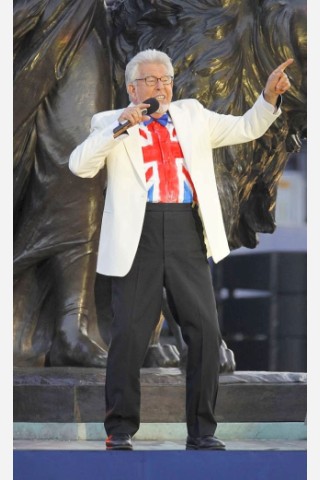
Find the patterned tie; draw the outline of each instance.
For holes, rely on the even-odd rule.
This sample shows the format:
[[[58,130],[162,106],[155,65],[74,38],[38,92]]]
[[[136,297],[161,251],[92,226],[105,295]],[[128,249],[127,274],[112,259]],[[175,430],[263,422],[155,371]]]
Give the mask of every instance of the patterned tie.
[[[155,121],[159,123],[163,126],[166,126],[168,122],[169,116],[167,112],[159,118],[155,118],[151,117],[150,120],[144,122],[144,123],[146,126],[148,125],[153,121]]]

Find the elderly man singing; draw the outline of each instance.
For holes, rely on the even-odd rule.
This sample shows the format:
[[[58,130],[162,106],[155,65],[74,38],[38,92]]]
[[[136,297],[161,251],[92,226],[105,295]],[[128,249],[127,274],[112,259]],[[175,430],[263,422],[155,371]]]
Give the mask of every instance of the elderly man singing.
[[[95,176],[102,168],[107,168],[107,188],[101,229],[97,268],[98,272],[112,277],[112,305],[113,311],[112,338],[107,360],[105,429],[107,434],[106,450],[132,450],[132,436],[138,431],[140,423],[140,372],[152,332],[160,317],[163,287],[166,288],[168,302],[188,347],[188,357],[186,369],[186,419],[188,435],[185,448],[196,450],[225,450],[225,444],[215,436],[216,427],[215,410],[219,379],[219,346],[221,338],[211,277],[207,257],[211,255],[215,263],[230,254],[226,236],[213,165],[212,149],[251,141],[263,135],[280,114],[281,95],[290,88],[290,82],[284,70],[294,61],[290,58],[269,75],[263,91],[251,108],[241,116],[223,115],[206,109],[196,99],[185,99],[172,102],[174,71],[170,58],[165,53],[155,50],[144,50],[133,57],[127,65],[125,74],[127,90],[131,103],[125,109],[101,112],[92,117],[90,136],[71,153],[69,167],[75,175],[86,178]]]

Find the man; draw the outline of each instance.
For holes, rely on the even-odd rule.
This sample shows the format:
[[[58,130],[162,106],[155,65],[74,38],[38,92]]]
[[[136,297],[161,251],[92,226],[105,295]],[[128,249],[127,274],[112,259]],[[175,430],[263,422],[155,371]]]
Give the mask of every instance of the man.
[[[189,99],[171,102],[174,72],[170,59],[165,53],[155,50],[146,50],[139,53],[128,63],[125,74],[127,90],[131,103],[126,109],[98,113],[92,117],[90,136],[71,153],[69,165],[72,172],[81,177],[93,177],[103,168],[107,167],[107,189],[100,238],[97,271],[102,274],[112,276],[112,298],[113,314],[112,339],[108,355],[106,383],[106,409],[105,428],[107,433],[106,450],[132,449],[132,437],[140,427],[140,371],[152,332],[159,319],[163,285],[166,289],[168,301],[188,348],[188,357],[186,369],[186,418],[188,434],[185,448],[199,450],[225,450],[225,444],[214,436],[217,425],[214,414],[219,378],[219,353],[220,335],[213,289],[207,258],[210,254],[216,263],[230,253],[224,227],[212,160],[212,148],[248,142],[262,136],[280,114],[280,96],[291,86],[284,69],[294,61],[289,59],[278,67],[269,77],[262,93],[253,107],[242,116],[222,115],[205,109],[197,100]],[[150,116],[144,114],[149,105],[145,99],[154,98],[159,102],[159,109]],[[120,123],[125,125],[121,134],[115,134]]]

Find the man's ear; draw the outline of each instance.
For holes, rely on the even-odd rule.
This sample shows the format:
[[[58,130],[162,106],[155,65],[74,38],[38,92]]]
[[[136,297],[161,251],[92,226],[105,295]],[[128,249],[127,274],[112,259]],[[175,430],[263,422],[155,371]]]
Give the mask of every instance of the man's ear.
[[[136,89],[134,84],[128,84],[127,87],[127,92],[130,99],[131,100],[133,100],[135,96],[135,93]]]

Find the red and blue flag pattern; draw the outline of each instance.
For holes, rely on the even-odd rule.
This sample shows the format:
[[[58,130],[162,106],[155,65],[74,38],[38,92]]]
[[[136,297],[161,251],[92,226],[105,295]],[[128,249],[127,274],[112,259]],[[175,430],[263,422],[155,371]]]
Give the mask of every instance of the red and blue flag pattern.
[[[140,125],[140,134],[142,141],[142,148],[144,160],[145,172],[148,191],[148,201],[156,203],[191,203],[197,201],[195,189],[189,173],[185,163],[183,153],[180,146],[173,123],[169,120],[166,127],[155,121],[150,121],[145,125]]]

